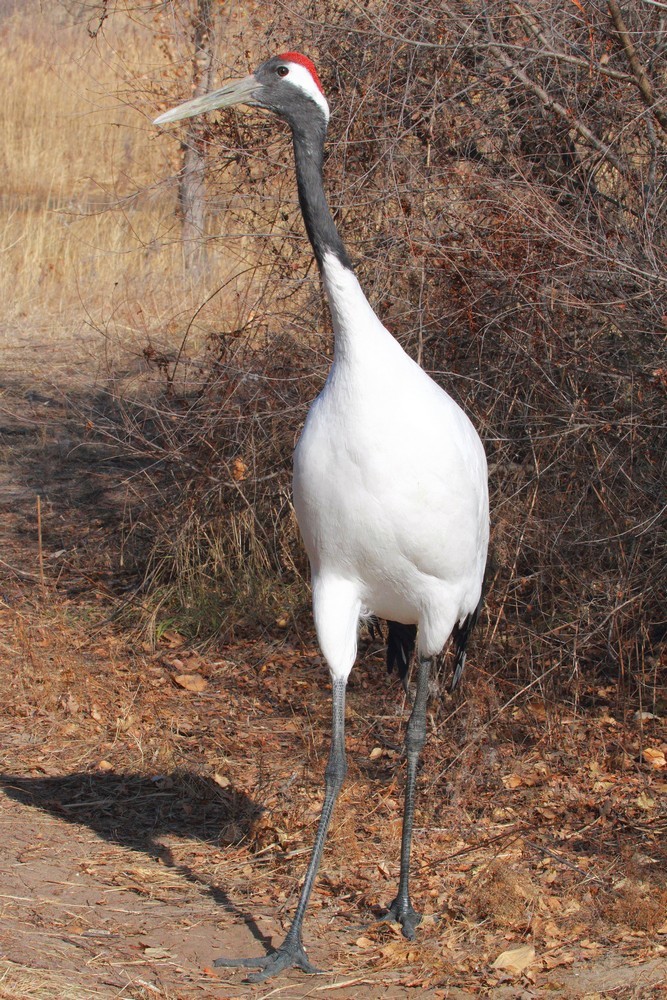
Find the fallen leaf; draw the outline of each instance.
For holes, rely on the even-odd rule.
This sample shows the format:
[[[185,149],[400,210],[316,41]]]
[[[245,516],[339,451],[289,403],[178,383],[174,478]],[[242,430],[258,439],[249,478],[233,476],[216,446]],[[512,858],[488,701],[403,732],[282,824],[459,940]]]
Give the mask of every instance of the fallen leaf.
[[[355,940],[356,946],[362,949],[367,949],[373,946],[372,940],[366,937],[362,936]]]
[[[552,821],[556,819],[558,814],[555,810],[549,807],[538,807],[537,811],[544,819]]]
[[[608,714],[602,714],[599,718],[599,722],[606,725],[613,726],[617,726],[618,724],[617,720]]]
[[[190,692],[197,693],[202,692],[208,685],[208,681],[201,675],[196,672],[191,674],[182,674],[173,676],[174,683],[180,687]]]
[[[213,778],[214,782],[221,788],[228,788],[231,782],[229,778],[225,776],[218,773],[214,773]]]
[[[600,942],[584,938],[578,942],[579,946],[583,949],[590,952],[597,952],[601,950],[602,946]]]
[[[536,958],[536,953],[535,948],[531,945],[525,945],[503,951],[492,964],[492,968],[502,970],[516,974],[520,974],[534,963]]]
[[[67,714],[76,715],[80,709],[80,705],[76,698],[70,693],[69,693],[61,699],[61,703],[62,707]]]
[[[127,732],[134,724],[137,720],[136,715],[130,714],[125,717],[126,718],[117,717],[115,721],[116,726],[119,732]]]
[[[238,482],[244,481],[247,477],[248,473],[248,466],[241,457],[236,457],[232,463],[232,478]]]
[[[645,811],[649,811],[653,809],[656,804],[654,799],[650,797],[647,793],[641,792],[637,797],[635,801],[636,805],[641,809]]]
[[[526,713],[532,715],[534,720],[539,721],[545,721],[547,716],[546,705],[542,700],[532,700],[526,707]]]
[[[659,770],[667,767],[667,760],[664,751],[660,749],[648,747],[643,750],[644,760],[654,769]]]
[[[405,949],[404,942],[401,940],[394,940],[382,947],[380,954],[385,958],[390,958],[399,953],[403,956]]]
[[[108,760],[104,759],[97,764],[98,769],[104,772],[113,771],[113,766]]]
[[[169,629],[167,629],[158,636],[158,640],[160,644],[175,648],[182,646],[186,640],[184,636],[177,632]]]
[[[382,756],[383,752],[382,747],[376,747],[371,750],[370,755],[370,759],[373,760],[378,758]]]
[[[560,966],[571,965],[575,960],[574,954],[567,952],[563,952],[543,956],[543,965],[545,970],[550,970]]]
[[[514,773],[505,776],[502,778],[502,782],[505,788],[512,789],[519,787],[523,784],[523,778],[518,774]]]
[[[162,947],[143,946],[144,952],[144,956],[155,959],[164,959],[172,957],[170,952],[166,949]]]

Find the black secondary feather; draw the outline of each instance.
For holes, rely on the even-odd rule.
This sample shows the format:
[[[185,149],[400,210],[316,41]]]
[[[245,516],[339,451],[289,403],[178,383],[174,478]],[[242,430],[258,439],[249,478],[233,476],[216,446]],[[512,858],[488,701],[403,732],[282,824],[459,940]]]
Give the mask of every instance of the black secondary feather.
[[[386,652],[387,670],[389,674],[396,668],[402,683],[405,685],[411,659],[416,643],[417,627],[413,624],[404,624],[393,621],[388,621],[387,645]]]
[[[475,610],[466,617],[461,625],[456,624],[451,635],[455,645],[455,658],[454,669],[450,687],[450,691],[454,691],[458,684],[464,671],[467,653],[467,645],[471,632],[475,625],[479,616],[483,601],[483,594]]]

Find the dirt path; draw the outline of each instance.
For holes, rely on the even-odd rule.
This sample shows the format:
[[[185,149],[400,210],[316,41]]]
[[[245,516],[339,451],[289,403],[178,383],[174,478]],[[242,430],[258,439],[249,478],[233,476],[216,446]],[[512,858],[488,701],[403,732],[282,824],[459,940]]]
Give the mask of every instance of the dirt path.
[[[483,674],[469,682],[466,701],[446,701],[434,710],[424,766],[415,858],[415,895],[428,914],[415,944],[374,920],[391,898],[397,873],[402,775],[400,743],[406,710],[399,689],[384,680],[378,649],[370,649],[351,682],[349,730],[350,772],[307,923],[306,940],[312,960],[332,972],[311,979],[292,973],[264,986],[245,986],[242,973],[211,969],[216,954],[259,954],[281,937],[294,905],[320,803],[329,719],[328,692],[317,648],[295,644],[281,633],[197,654],[167,629],[156,652],[108,620],[124,584],[115,549],[123,509],[120,483],[133,466],[107,442],[91,435],[87,414],[102,411],[105,394],[88,367],[58,368],[42,355],[0,377],[0,673],[4,707],[0,723],[0,997],[339,997],[615,997],[657,997],[667,992],[667,825],[665,772],[647,765],[643,750],[666,746],[664,719],[637,720],[633,706],[618,705],[612,688],[591,695],[588,712],[526,699],[500,714],[497,691]],[[526,947],[522,970],[493,968],[499,955]],[[40,567],[35,498],[41,496],[43,577]]]

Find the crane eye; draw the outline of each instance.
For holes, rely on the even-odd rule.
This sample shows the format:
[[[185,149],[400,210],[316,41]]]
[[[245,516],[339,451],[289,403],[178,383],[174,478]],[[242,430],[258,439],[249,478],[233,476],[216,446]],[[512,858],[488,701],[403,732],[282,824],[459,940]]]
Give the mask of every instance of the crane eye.
[[[287,66],[282,65],[276,68],[276,73],[281,77],[285,77],[289,74],[289,70]]]

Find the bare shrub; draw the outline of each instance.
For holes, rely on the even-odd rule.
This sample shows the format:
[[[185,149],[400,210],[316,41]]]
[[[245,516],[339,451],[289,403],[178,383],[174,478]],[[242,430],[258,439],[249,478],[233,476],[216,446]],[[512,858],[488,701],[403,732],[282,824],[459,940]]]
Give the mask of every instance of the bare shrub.
[[[492,485],[493,555],[478,665],[541,685],[557,680],[576,696],[579,671],[598,672],[656,691],[665,620],[662,596],[665,576],[665,226],[664,13],[658,5],[637,4],[621,14],[613,1],[556,6],[545,0],[506,4],[380,2],[353,8],[334,0],[315,6],[305,0],[263,22],[273,50],[288,40],[316,57],[333,109],[327,176],[331,203],[373,305],[402,343],[470,411],[488,446]],[[207,594],[218,588],[226,601],[269,591],[276,575],[295,580],[303,571],[287,497],[292,443],[326,365],[315,331],[329,332],[298,214],[287,138],[280,126],[226,112],[210,130],[209,188],[219,251],[253,273],[252,298],[239,303],[240,326],[254,324],[261,303],[261,336],[246,337],[240,356],[227,331],[204,363],[203,384],[181,406],[165,451],[179,491],[162,512],[163,531],[151,563],[154,583],[171,578],[183,592],[197,576]],[[235,478],[231,464],[238,456],[249,472]]]

